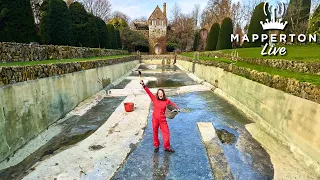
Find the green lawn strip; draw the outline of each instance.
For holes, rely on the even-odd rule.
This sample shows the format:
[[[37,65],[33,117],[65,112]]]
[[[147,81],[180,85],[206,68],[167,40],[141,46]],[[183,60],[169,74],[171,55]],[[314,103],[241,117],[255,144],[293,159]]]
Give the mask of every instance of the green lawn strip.
[[[115,55],[113,56],[103,56],[99,57],[83,58],[65,59],[54,59],[50,60],[34,61],[16,62],[14,62],[0,63],[0,66],[3,66],[7,67],[12,66],[31,66],[43,64],[51,64],[68,63],[76,62],[91,61],[105,60],[112,59],[117,59],[119,58],[133,56],[131,55]]]
[[[283,70],[271,67],[260,65],[253,64],[244,62],[235,62],[234,66],[235,65],[239,67],[249,68],[250,69],[255,70],[259,72],[264,72],[268,73],[272,75],[277,75],[288,78],[294,78],[301,82],[307,82],[316,85],[320,86],[320,75],[311,74],[296,72],[291,71],[287,70]],[[220,62],[224,62],[229,64],[233,62],[229,60],[221,58],[208,57],[200,56],[199,59],[202,60],[207,60]],[[183,53],[182,55],[184,56],[193,58],[193,53]]]
[[[263,56],[261,55],[262,47],[252,48],[242,48],[236,49],[222,50],[219,52],[230,54],[235,50],[239,53],[239,57],[247,58],[251,58],[272,59],[279,59],[290,60],[308,62],[320,62],[320,45],[315,44],[311,44],[309,45],[291,45],[285,46],[287,50],[287,54],[283,56],[277,55],[279,56]],[[277,45],[278,48],[282,45]]]

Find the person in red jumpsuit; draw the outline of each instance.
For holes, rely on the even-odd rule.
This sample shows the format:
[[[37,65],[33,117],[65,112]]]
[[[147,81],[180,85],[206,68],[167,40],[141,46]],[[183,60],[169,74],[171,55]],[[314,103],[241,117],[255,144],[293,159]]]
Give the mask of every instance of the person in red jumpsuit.
[[[152,119],[153,135],[155,149],[153,150],[158,153],[160,143],[158,137],[158,133],[159,125],[163,138],[165,151],[170,152],[176,152],[171,148],[170,147],[170,133],[166,119],[165,112],[167,104],[168,105],[172,105],[179,109],[179,107],[168,99],[165,95],[165,93],[163,89],[159,89],[156,94],[157,95],[153,95],[152,93],[142,80],[141,80],[140,84],[141,84],[151,99],[152,102],[154,107]]]

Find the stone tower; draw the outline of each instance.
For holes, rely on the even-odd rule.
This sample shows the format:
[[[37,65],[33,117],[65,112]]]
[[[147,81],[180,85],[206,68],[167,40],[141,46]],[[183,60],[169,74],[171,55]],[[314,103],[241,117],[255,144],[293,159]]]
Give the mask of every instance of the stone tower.
[[[150,54],[162,54],[166,53],[167,30],[167,23],[166,7],[166,3],[164,3],[163,8],[163,13],[161,10],[158,5],[155,9],[151,15],[148,20],[149,30],[149,48]]]

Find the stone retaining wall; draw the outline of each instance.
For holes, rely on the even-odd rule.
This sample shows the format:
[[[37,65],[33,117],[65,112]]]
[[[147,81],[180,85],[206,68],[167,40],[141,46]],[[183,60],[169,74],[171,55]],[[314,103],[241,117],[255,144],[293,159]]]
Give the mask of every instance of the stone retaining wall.
[[[287,79],[232,66],[217,63],[191,62],[190,59],[179,56],[176,64],[193,73],[198,77],[217,87],[213,92],[223,97],[240,109],[247,115],[265,131],[275,137],[278,143],[286,145],[290,150],[298,161],[305,164],[311,169],[315,170],[316,173],[320,175],[320,119],[319,88],[306,83],[301,83],[293,79]],[[297,95],[305,96],[317,102],[315,102],[292,95],[274,88],[283,89],[286,91],[297,93]],[[236,75],[237,74],[244,74],[247,78]],[[249,79],[259,81],[255,82]],[[267,86],[276,87],[271,88]]]
[[[122,63],[136,60],[139,58],[136,56],[129,56],[127,57],[123,57],[121,58],[104,60],[88,61],[70,63],[48,64],[39,65],[31,66],[20,66],[4,67],[0,67],[0,86],[20,82],[31,80],[59,75],[85,70],[92,69],[105,66]]]
[[[38,73],[50,73],[50,71],[62,73],[62,75],[44,78],[12,84],[0,87],[0,162],[9,157],[19,148],[35,137],[49,126],[64,116],[73,109],[81,102],[96,93],[136,67],[139,61],[132,61],[132,58],[126,58],[127,62],[118,60],[107,66],[66,74],[63,70],[67,71],[77,67],[81,69],[81,63],[65,65],[53,65],[49,68],[48,66],[28,67],[24,67],[27,72],[34,70],[30,68],[39,68]],[[86,64],[90,66],[92,64]]]
[[[232,57],[231,54],[227,54],[219,52],[202,52],[201,51],[200,56],[214,57],[215,56],[222,57],[235,60],[238,61],[246,62],[254,64],[262,65],[276,68],[284,70],[288,70],[292,71],[305,73],[320,74],[320,62],[308,62],[294,61],[278,59],[272,59],[248,58],[236,57]]]
[[[52,59],[62,59],[79,58],[96,57],[100,56],[119,55],[128,54],[128,51],[122,50],[105,49],[93,48],[81,47],[63,46],[47,45],[27,44],[7,42],[0,42],[0,62],[6,62],[29,61],[36,61]]]
[[[213,61],[197,61],[196,64],[200,64],[208,66],[213,66],[218,67],[224,70],[247,78],[248,79],[258,82],[265,85],[285,92],[305,99],[320,103],[320,86],[313,85],[309,83],[305,82],[300,82],[293,78],[288,78],[275,75],[271,75],[265,72],[260,72],[246,68],[236,66],[229,64]],[[194,59],[179,55],[178,54],[177,59],[192,62]]]

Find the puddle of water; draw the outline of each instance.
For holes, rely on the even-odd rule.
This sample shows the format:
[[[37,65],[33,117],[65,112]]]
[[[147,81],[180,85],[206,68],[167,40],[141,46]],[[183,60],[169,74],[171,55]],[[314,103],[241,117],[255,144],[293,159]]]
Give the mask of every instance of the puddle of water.
[[[98,105],[89,110],[87,113],[82,116],[73,116],[68,119],[60,124],[64,128],[62,132],[49,141],[43,146],[33,153],[20,163],[15,166],[5,169],[0,171],[0,175],[1,179],[21,179],[28,173],[33,170],[32,166],[39,161],[42,161],[64,150],[86,138],[96,131],[110,116],[112,113],[120,104],[126,97],[109,97],[99,101]],[[97,150],[102,147],[98,145],[89,148],[93,150]]]

